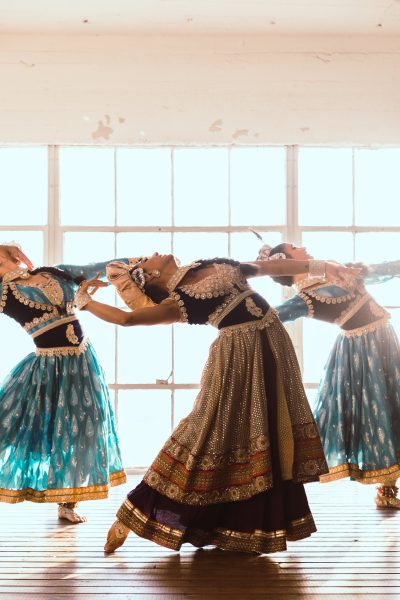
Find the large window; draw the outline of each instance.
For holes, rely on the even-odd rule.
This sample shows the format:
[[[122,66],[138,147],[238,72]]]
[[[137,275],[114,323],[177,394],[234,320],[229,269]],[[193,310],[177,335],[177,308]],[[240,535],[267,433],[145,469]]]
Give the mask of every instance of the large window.
[[[144,148],[40,147],[36,148],[0,148],[1,240],[18,240],[36,264],[74,263],[79,264],[158,252],[174,252],[185,264],[199,257],[228,256],[241,260],[255,259],[260,244],[249,228],[255,229],[272,245],[284,240],[306,245],[316,257],[374,262],[399,258],[400,238],[399,204],[400,184],[397,175],[400,163],[400,149],[325,149],[288,147],[210,148]],[[114,402],[126,466],[147,465],[173,427],[191,409],[209,345],[217,333],[210,327],[176,325],[154,327],[116,328],[82,312],[81,317],[87,334],[93,342],[104,366]],[[304,372],[304,379],[311,403],[337,328],[310,320],[289,326]],[[33,348],[30,338],[11,321],[4,318],[1,323],[3,346],[0,367],[0,377],[4,377],[16,362]],[[395,326],[400,325],[399,286],[397,280],[371,289],[380,302],[392,308]],[[282,302],[283,288],[267,279],[254,281],[254,285],[273,305]],[[111,287],[98,293],[99,300],[120,305]]]

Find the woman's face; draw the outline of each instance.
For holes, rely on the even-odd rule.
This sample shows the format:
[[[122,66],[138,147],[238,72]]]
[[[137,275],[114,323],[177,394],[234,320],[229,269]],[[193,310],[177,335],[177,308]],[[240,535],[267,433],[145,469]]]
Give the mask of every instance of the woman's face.
[[[140,266],[147,272],[157,269],[162,272],[165,267],[172,264],[179,267],[179,261],[174,255],[170,254],[165,254],[163,255],[156,252],[151,256],[143,260]]]
[[[311,258],[313,258],[307,251],[305,247],[299,247],[293,244],[284,244],[284,252],[287,256],[289,258],[299,260],[307,260]]]

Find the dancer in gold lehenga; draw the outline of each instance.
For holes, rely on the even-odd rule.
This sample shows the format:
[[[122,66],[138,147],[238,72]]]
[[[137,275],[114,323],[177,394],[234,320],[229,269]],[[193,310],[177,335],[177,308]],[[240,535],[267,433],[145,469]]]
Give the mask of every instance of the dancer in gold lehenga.
[[[209,324],[219,328],[219,335],[212,345],[202,376],[200,390],[191,413],[179,423],[138,486],[130,492],[117,513],[118,519],[110,530],[104,551],[112,552],[124,542],[130,530],[161,545],[177,550],[186,541],[198,547],[211,544],[223,549],[262,553],[286,549],[286,540],[303,539],[316,530],[302,484],[318,479],[327,469],[317,430],[306,399],[294,350],[288,335],[273,309],[248,284],[247,277],[271,274],[293,274],[323,270],[338,275],[348,270],[340,265],[315,261],[263,261],[252,263],[240,263],[227,259],[199,260],[186,267],[178,267],[175,257],[155,255],[148,259],[140,259],[129,272],[132,284],[123,294],[129,305],[137,308],[130,313],[93,301],[87,290],[102,283],[95,280],[84,283],[77,295],[77,304],[106,321],[123,325],[147,325],[179,322]],[[109,278],[117,283],[127,275],[126,266],[109,265]]]

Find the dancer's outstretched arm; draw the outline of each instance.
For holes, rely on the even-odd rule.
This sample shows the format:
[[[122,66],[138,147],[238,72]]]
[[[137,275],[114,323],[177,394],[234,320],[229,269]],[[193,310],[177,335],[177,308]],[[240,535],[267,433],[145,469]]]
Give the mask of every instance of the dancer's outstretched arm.
[[[317,265],[324,268],[326,274],[331,276],[340,278],[347,277],[359,277],[361,270],[359,267],[345,266],[339,263],[331,261],[316,261],[312,259],[305,260],[285,259],[279,259],[275,260],[262,260],[245,263],[240,263],[247,277],[266,276],[279,276],[307,274],[313,275],[313,266]]]
[[[400,277],[400,260],[393,261],[387,261],[379,263],[373,264],[361,264],[362,270],[361,274],[366,284],[382,283],[391,279],[395,277]],[[356,264],[353,266],[357,266],[357,262]]]
[[[119,325],[125,326],[144,325],[170,324],[181,321],[182,314],[176,301],[170,298],[166,299],[159,304],[152,306],[143,308],[139,308],[133,311],[127,311],[93,300],[92,296],[88,294],[88,289],[102,287],[108,285],[99,279],[93,279],[82,283],[76,297],[76,304],[78,308],[90,312],[102,320]]]
[[[80,277],[84,279],[91,279],[97,276],[101,279],[104,279],[106,275],[106,268],[109,263],[113,260],[129,264],[130,258],[120,258],[116,259],[112,259],[96,263],[91,263],[83,265],[66,264],[62,263],[54,266],[65,271],[69,274],[75,279]]]

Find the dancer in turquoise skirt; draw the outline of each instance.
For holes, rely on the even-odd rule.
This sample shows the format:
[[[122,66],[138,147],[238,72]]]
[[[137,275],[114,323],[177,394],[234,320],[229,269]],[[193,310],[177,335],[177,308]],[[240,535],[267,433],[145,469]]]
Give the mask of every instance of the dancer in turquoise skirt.
[[[31,337],[37,350],[25,357],[11,372],[0,387],[0,502],[15,503],[25,501],[58,503],[58,516],[75,523],[86,520],[75,512],[76,502],[107,497],[109,486],[123,484],[126,479],[121,460],[113,413],[103,372],[91,343],[85,337],[74,311],[73,300],[80,281],[99,272],[104,274],[106,263],[83,266],[60,265],[56,268],[44,267],[34,270],[21,267],[20,260],[27,258],[14,247],[3,245],[0,249],[0,312],[16,320]]]
[[[341,329],[326,363],[325,372],[318,389],[314,414],[329,467],[329,473],[320,477],[321,481],[330,481],[347,477],[362,483],[379,483],[376,499],[377,507],[400,509],[400,500],[397,496],[396,482],[400,475],[400,348],[398,339],[389,321],[391,315],[365,290],[364,283],[378,282],[400,274],[400,260],[363,267],[362,278],[352,278],[346,283],[324,278],[311,279],[300,276],[274,278],[283,285],[295,285],[298,294],[277,308],[281,321],[291,321],[300,317],[308,317],[336,324]],[[311,258],[306,249],[284,243],[271,249],[264,247],[263,258],[277,258],[302,259]]]

